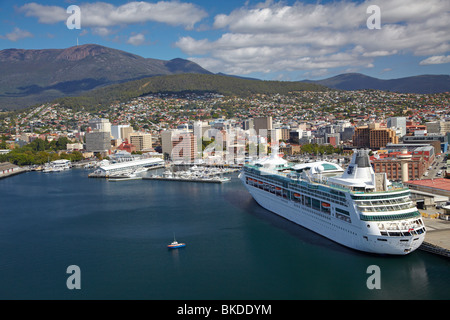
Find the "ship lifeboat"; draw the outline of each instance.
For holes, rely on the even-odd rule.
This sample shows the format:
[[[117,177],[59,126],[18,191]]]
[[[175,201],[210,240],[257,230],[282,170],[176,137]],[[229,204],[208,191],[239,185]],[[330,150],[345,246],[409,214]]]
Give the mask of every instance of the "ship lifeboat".
[[[281,188],[279,187],[274,188],[278,191],[281,191]]]
[[[329,208],[330,206],[330,204],[325,202],[322,202],[322,207]]]
[[[262,181],[258,181],[258,184],[262,185],[264,183]]]
[[[301,195],[297,193],[294,193],[294,197],[299,198],[301,197]]]

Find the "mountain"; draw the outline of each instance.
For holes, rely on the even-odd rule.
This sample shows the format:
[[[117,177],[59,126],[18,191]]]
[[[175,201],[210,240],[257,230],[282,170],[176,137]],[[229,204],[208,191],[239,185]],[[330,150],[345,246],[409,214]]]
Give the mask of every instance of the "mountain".
[[[432,93],[450,92],[450,75],[423,75],[387,80],[378,79],[357,73],[348,73],[321,80],[313,81],[307,80],[304,82],[308,82],[322,85],[330,88],[344,90],[357,90],[370,89],[387,91],[405,93],[417,93],[421,94]]]
[[[52,100],[59,97],[79,95],[95,88],[151,76],[190,73],[212,74],[193,62],[179,58],[168,61],[146,58],[119,50],[93,44],[87,44],[63,49],[49,49],[37,50],[7,49],[0,51],[0,104],[0,108],[15,109],[38,103]]]

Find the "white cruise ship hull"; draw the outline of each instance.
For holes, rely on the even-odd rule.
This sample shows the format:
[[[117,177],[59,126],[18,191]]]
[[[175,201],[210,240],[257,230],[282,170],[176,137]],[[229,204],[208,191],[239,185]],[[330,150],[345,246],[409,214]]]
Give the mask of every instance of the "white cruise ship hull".
[[[257,203],[264,208],[280,216],[314,232],[344,246],[357,250],[370,253],[393,255],[404,255],[412,252],[418,248],[424,240],[425,234],[417,235],[412,235],[408,237],[385,237],[367,232],[367,225],[373,225],[372,230],[377,228],[374,223],[362,222],[358,224],[346,222],[331,216],[323,214],[300,204],[245,183],[245,174],[242,174],[241,178],[245,186]]]

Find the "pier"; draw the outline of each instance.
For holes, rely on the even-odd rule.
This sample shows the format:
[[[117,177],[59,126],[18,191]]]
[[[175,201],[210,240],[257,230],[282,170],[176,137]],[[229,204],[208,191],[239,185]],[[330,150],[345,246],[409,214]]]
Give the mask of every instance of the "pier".
[[[91,178],[123,178],[123,176],[120,176],[117,172],[116,174],[106,175],[102,173],[98,173],[94,171],[94,172],[88,174],[88,177]],[[165,165],[156,165],[158,166],[146,167],[147,171],[153,170],[156,169],[160,169],[165,168]],[[125,170],[124,172],[126,172]]]
[[[165,177],[142,177],[142,180],[150,180],[169,181],[173,181],[190,182],[194,182],[213,183],[222,183],[230,180],[218,179],[211,179],[191,178],[187,178],[171,177],[173,178]]]
[[[23,168],[16,165],[12,164],[8,162],[3,162],[5,163],[0,163],[0,179],[12,176],[18,174],[23,173],[28,171],[28,168]]]

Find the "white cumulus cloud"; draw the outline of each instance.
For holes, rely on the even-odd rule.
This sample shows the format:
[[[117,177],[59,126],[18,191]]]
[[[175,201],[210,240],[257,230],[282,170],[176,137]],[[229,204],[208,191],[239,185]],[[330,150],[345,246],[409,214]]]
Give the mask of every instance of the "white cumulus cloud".
[[[145,40],[145,36],[141,33],[138,34],[130,36],[128,40],[127,39],[127,43],[131,44],[136,46],[144,44]]]
[[[425,65],[440,64],[450,63],[450,55],[446,55],[448,56],[432,56],[426,59],[421,61],[419,64],[421,65]]]
[[[33,34],[26,30],[23,30],[17,27],[15,27],[13,31],[4,35],[0,35],[0,38],[7,39],[14,42],[24,38],[33,37]]]
[[[268,1],[252,6],[246,5],[227,14],[219,14],[214,17],[213,27],[224,32],[216,39],[196,39],[192,36],[181,36],[175,45],[197,62],[215,72],[247,74],[257,72],[280,72],[288,70],[306,72],[310,75],[319,75],[333,68],[373,68],[378,57],[409,54],[420,56],[436,56],[444,54],[450,50],[450,34],[448,30],[450,18],[450,2],[446,0],[367,0],[362,2],[339,1],[309,4],[298,1],[291,5],[282,2]],[[380,6],[381,29],[368,30],[366,22],[370,15],[365,11],[371,4]]]
[[[176,1],[161,1],[154,3],[141,1],[141,2],[134,1],[118,6],[105,2],[83,3],[79,5],[81,13],[81,23],[82,27],[107,27],[141,23],[150,21],[163,23],[175,26],[182,26],[187,29],[193,29],[194,25],[207,16],[206,12],[195,4]],[[69,15],[64,7],[44,5],[33,2],[21,6],[18,10],[28,16],[37,17],[39,22],[49,24],[66,21]]]

